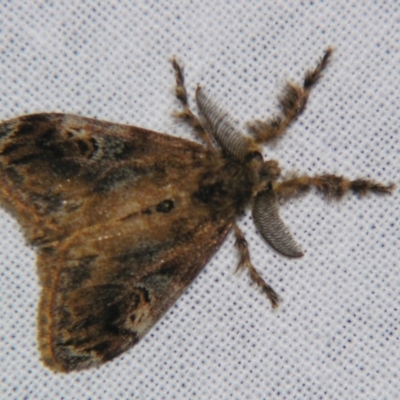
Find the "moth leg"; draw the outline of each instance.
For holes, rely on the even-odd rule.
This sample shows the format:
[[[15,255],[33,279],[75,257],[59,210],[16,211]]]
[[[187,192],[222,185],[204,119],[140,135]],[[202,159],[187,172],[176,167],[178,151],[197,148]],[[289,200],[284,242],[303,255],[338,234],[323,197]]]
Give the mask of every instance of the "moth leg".
[[[333,49],[328,47],[316,68],[307,71],[304,78],[303,85],[299,86],[289,82],[287,82],[282,94],[279,98],[280,115],[275,116],[265,121],[259,120],[252,121],[248,123],[248,131],[253,134],[257,143],[266,143],[276,138],[284,133],[288,127],[304,110],[311,90],[322,76],[322,72],[328,65]]]
[[[371,180],[363,179],[350,180],[341,176],[329,174],[324,174],[312,177],[308,176],[294,176],[289,179],[274,184],[273,189],[276,194],[280,199],[285,200],[296,197],[299,197],[307,193],[311,188],[315,188],[319,192],[323,194],[328,200],[340,200],[347,192],[352,192],[357,195],[363,196],[369,193],[380,194],[389,194],[394,188],[394,184],[386,185]]]
[[[183,69],[176,60],[174,57],[171,62],[175,72],[176,87],[175,88],[175,94],[183,109],[182,111],[174,113],[174,116],[190,125],[197,135],[204,141],[208,148],[213,148],[209,135],[201,123],[199,119],[191,110],[189,106],[187,96],[187,92],[184,81]]]
[[[273,308],[277,308],[279,304],[280,300],[278,295],[271,286],[267,284],[253,265],[251,261],[247,243],[243,233],[237,225],[234,225],[234,232],[236,237],[236,241],[235,245],[238,250],[239,254],[239,261],[238,265],[237,270],[241,270],[246,269],[248,270],[252,281],[261,288],[261,289],[267,296],[270,301]]]

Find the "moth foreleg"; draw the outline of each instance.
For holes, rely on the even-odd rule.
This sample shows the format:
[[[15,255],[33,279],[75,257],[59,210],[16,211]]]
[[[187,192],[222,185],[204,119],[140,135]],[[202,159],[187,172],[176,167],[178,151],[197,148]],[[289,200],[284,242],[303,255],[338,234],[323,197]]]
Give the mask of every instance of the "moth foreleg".
[[[273,189],[277,196],[282,200],[286,200],[306,194],[311,188],[315,188],[319,192],[323,194],[327,199],[336,200],[340,200],[343,196],[349,192],[351,192],[360,196],[363,196],[369,193],[380,194],[390,194],[395,185],[385,185],[371,180],[363,179],[350,180],[344,177],[330,174],[324,174],[312,177],[308,176],[294,176],[281,182],[275,183]]]
[[[291,123],[302,113],[305,108],[311,89],[318,81],[322,75],[322,71],[327,67],[333,48],[328,48],[319,62],[316,68],[307,71],[304,78],[302,86],[296,85],[290,82],[287,83],[279,99],[280,114],[265,121],[259,120],[252,121],[248,123],[248,129],[254,136],[257,143],[266,143],[283,134]]]
[[[243,233],[236,224],[234,230],[236,238],[236,247],[239,253],[239,261],[237,269],[240,270],[247,269],[249,272],[252,281],[261,288],[261,289],[267,296],[270,301],[273,308],[277,308],[279,304],[280,300],[278,295],[271,286],[267,284],[253,265],[251,261],[247,243]]]
[[[175,88],[175,95],[182,107],[182,110],[174,113],[174,116],[179,119],[190,125],[197,135],[204,141],[208,148],[212,148],[213,147],[208,133],[204,128],[200,120],[191,110],[188,103],[187,92],[184,81],[183,69],[176,60],[174,57],[171,62],[175,72],[176,87]]]

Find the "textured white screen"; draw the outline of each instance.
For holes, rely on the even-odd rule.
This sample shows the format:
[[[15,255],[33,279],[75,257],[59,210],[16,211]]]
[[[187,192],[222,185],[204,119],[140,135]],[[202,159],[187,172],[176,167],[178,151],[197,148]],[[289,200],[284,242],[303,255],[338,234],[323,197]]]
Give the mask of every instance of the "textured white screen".
[[[400,171],[400,5],[393,1],[322,2],[272,1],[120,1],[108,2],[82,1],[38,1],[2,2],[0,9],[0,120],[34,112],[68,112],[139,126],[191,139],[191,131],[174,122],[173,72],[168,60],[175,55],[184,64],[191,104],[197,82],[204,86],[241,122],[271,115],[276,109],[276,98],[286,79],[300,80],[307,68],[314,66],[328,44],[335,46],[334,60],[312,94],[306,112],[279,142],[265,149],[265,157],[278,159],[283,170],[315,174],[327,172],[399,183]],[[288,260],[273,253],[259,236],[248,212],[239,222],[249,242],[253,263],[285,301],[276,312],[245,274],[233,274],[237,261],[232,234],[186,293],[147,337],[129,352],[98,369],[65,375],[52,373],[41,364],[36,341],[36,312],[40,291],[36,274],[34,252],[26,245],[16,222],[3,210],[0,214],[0,339],[0,399],[272,399],[319,398],[346,399],[395,399],[400,397],[400,342],[399,189],[390,197],[371,196],[363,200],[350,196],[340,203],[327,203],[314,194],[282,206],[281,214],[306,253],[301,260]]]

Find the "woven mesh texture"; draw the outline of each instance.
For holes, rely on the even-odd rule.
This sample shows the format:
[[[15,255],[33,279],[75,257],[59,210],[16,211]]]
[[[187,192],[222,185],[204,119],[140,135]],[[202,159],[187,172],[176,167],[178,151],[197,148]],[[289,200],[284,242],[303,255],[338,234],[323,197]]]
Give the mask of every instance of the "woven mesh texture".
[[[264,150],[265,157],[278,159],[283,170],[313,174],[332,172],[353,178],[366,177],[388,182],[400,182],[400,5],[394,1],[321,2],[273,1],[112,1],[3,1],[0,7],[0,107],[2,120],[32,112],[68,112],[121,123],[127,123],[191,139],[191,132],[170,117],[176,106],[173,94],[174,79],[169,57],[176,56],[184,65],[191,104],[196,86],[199,82],[241,122],[269,116],[276,110],[276,98],[287,78],[299,82],[307,68],[314,66],[329,44],[336,48],[332,62],[311,97],[306,111],[281,140]],[[52,373],[41,364],[36,340],[36,315],[40,289],[35,269],[35,254],[24,241],[17,223],[4,210],[0,212],[0,376],[0,399],[400,399],[400,268],[399,189],[391,196],[360,199],[348,195],[341,203],[327,203],[314,193],[282,206],[281,215],[306,253],[301,260],[288,260],[271,251],[256,231],[249,212],[238,221],[248,240],[253,263],[284,300],[278,311],[272,311],[266,298],[252,285],[246,273],[234,274],[237,259],[232,234],[173,308],[134,349],[100,368],[66,375]]]

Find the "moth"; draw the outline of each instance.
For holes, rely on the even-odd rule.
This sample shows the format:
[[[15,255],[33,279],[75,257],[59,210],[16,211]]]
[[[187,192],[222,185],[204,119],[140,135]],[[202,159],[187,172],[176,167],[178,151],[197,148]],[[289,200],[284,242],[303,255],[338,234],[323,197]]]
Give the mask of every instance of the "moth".
[[[52,370],[65,372],[98,366],[134,346],[175,302],[202,269],[230,231],[234,230],[239,256],[238,267],[249,271],[252,280],[268,297],[273,307],[278,305],[279,297],[252,265],[246,241],[235,221],[250,205],[257,229],[268,244],[276,251],[286,257],[301,257],[303,252],[279,216],[279,202],[302,195],[314,188],[328,199],[340,199],[348,192],[364,195],[370,192],[378,194],[390,193],[393,187],[365,179],[351,180],[331,174],[316,176],[298,175],[283,179],[277,160],[263,160],[261,145],[281,136],[289,126],[304,110],[311,90],[319,80],[331,57],[332,49],[328,48],[316,67],[306,73],[302,85],[287,83],[279,100],[279,114],[269,119],[252,121],[248,126],[248,134],[244,134],[224,109],[213,101],[200,85],[195,92],[200,118],[190,109],[184,82],[183,70],[176,60],[172,60],[176,83],[176,96],[182,109],[175,116],[189,125],[203,144],[132,126],[123,125],[67,114],[46,113],[22,116],[0,124],[0,201],[20,222],[28,242],[37,249],[37,269],[42,290],[38,313],[38,338],[42,361]]]

